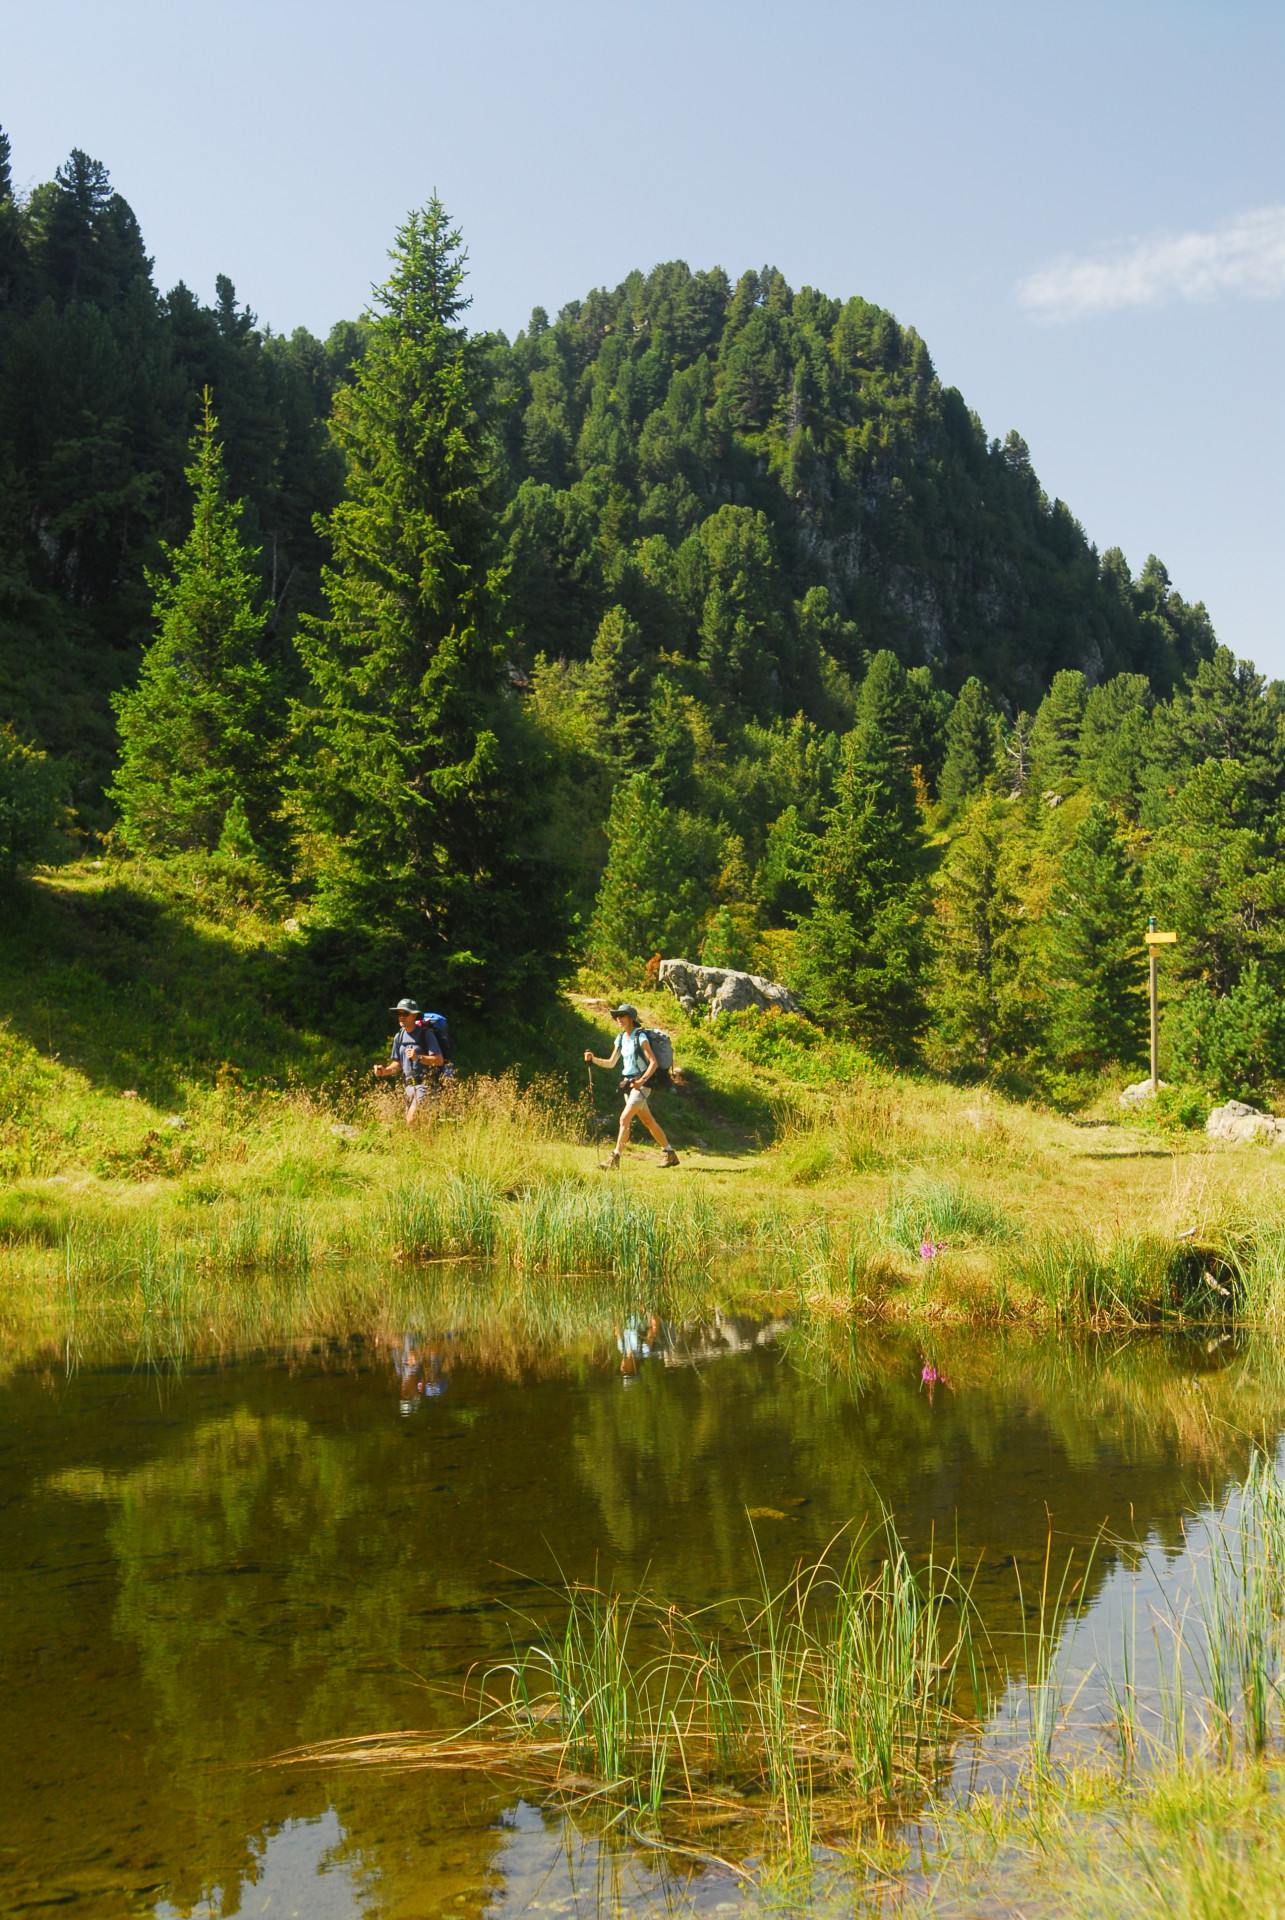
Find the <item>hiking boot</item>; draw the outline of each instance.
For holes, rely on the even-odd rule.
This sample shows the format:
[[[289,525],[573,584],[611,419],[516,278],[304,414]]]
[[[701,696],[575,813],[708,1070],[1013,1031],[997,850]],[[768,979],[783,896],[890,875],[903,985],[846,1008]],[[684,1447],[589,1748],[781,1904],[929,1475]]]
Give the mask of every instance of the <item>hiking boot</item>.
[[[619,1169],[621,1157],[619,1151],[613,1151],[607,1162],[602,1163],[604,1170],[615,1170]]]
[[[680,1164],[678,1154],[671,1148],[664,1149],[658,1163],[662,1167],[674,1167]]]

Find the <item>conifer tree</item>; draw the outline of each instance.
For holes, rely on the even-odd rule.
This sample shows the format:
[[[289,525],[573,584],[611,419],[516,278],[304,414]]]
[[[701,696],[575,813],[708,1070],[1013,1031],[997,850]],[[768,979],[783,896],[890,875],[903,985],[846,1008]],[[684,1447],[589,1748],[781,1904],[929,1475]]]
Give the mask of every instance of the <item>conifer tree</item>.
[[[186,474],[195,494],[192,530],[182,547],[167,549],[168,571],[148,575],[159,634],[145,653],[136,687],[114,697],[121,747],[118,771],[109,795],[119,809],[121,837],[135,850],[210,851],[218,844],[229,812],[240,803],[250,833],[270,839],[279,796],[280,750],[283,727],[279,690],[260,653],[266,620],[252,567],[254,555],[242,545],[239,532],[241,505],[226,498],[221,448],[207,388],[203,418],[192,443],[194,459]]]
[[[995,720],[982,682],[974,676],[964,683],[946,726],[946,753],[939,784],[940,799],[947,810],[955,811],[983,786],[995,767]]]
[[[334,923],[365,926],[421,950],[436,968],[440,989],[473,999],[548,991],[565,941],[562,874],[539,859],[534,785],[541,762],[528,743],[521,714],[506,694],[505,590],[498,558],[488,374],[481,347],[458,322],[467,305],[462,238],[435,197],[398,230],[388,282],[378,290],[365,358],[336,400],[335,430],[348,458],[347,495],[329,518],[333,563],[322,576],[330,617],[308,621],[299,645],[315,694],[299,715],[306,743],[298,764],[298,795],[304,818],[326,838],[319,903]]]
[[[1098,798],[1136,818],[1137,804],[1148,757],[1154,701],[1147,677],[1137,674],[1122,674],[1090,691],[1085,707],[1078,754],[1078,777]]]
[[[808,877],[814,908],[799,926],[796,949],[799,984],[814,1011],[850,1025],[870,1046],[894,1058],[906,1058],[926,1020],[923,986],[928,949],[924,918],[923,848],[911,776],[876,723],[881,705],[874,700],[845,742],[835,804],[825,814],[823,831],[814,846]]]
[[[1055,794],[1064,798],[1076,788],[1079,743],[1086,701],[1085,675],[1077,671],[1061,671],[1054,675],[1050,688],[1036,714],[1031,736],[1031,786],[1036,795]]]
[[[915,762],[916,704],[906,670],[895,654],[885,648],[875,653],[860,688],[854,730],[882,743],[881,755],[889,756],[889,765],[895,764],[907,772]],[[913,794],[913,790],[901,783],[902,790]]]
[[[1155,793],[1148,810],[1154,818],[1162,818],[1169,790],[1211,759],[1238,762],[1244,770],[1248,791],[1262,803],[1277,801],[1285,790],[1285,727],[1279,702],[1263,696],[1268,690],[1265,680],[1248,661],[1238,661],[1230,648],[1217,646],[1210,659],[1202,660],[1179,692],[1156,708],[1152,732],[1154,763],[1148,783]]]
[[[987,794],[975,803],[943,862],[936,884],[936,921],[934,929],[937,963],[932,995],[935,1030],[944,1042],[952,1066],[985,1070],[1002,1058],[1021,1054],[1030,1043],[1036,1025],[1029,967],[1029,922],[1023,915],[1018,871],[1011,842],[1015,837],[1015,816],[1001,799]]]
[[[1142,918],[1139,877],[1128,857],[1116,820],[1107,807],[1092,803],[1061,858],[1060,874],[1051,894],[1045,931],[1050,981],[1049,1039],[1058,1062],[1073,1069],[1098,1068],[1113,1060],[1129,1065],[1141,1061],[1146,1049],[1146,974],[1140,956]]]
[[[1216,993],[1229,994],[1250,961],[1261,961],[1275,980],[1285,984],[1285,862],[1280,815],[1265,818],[1262,802],[1253,792],[1249,772],[1237,761],[1210,759],[1191,775],[1171,801],[1168,818],[1152,838],[1144,866],[1149,904],[1180,937],[1170,978],[1204,978]]]
[[[599,751],[628,768],[639,768],[651,758],[652,747],[646,712],[650,692],[647,651],[641,630],[623,607],[610,608],[599,625],[582,682],[584,705],[593,726]]]
[[[682,943],[690,927],[690,915],[683,911],[685,890],[677,854],[673,821],[649,775],[640,772],[619,783],[613,796],[608,827],[609,856],[589,931],[588,946],[591,959],[621,983],[635,980],[652,954]]]

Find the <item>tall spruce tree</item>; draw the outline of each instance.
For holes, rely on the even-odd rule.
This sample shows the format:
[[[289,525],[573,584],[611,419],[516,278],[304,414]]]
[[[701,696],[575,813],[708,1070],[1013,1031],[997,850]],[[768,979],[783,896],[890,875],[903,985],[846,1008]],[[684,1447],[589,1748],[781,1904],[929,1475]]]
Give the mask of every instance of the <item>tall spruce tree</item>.
[[[1085,707],[1078,751],[1078,776],[1098,798],[1135,818],[1148,759],[1154,698],[1145,675],[1122,674],[1090,691]]]
[[[937,965],[931,995],[934,1025],[952,1067],[972,1071],[992,1069],[998,1060],[1018,1056],[1028,1047],[1036,1029],[1036,997],[1031,990],[1030,923],[1021,910],[1018,817],[1000,797],[986,793],[970,809],[939,870],[935,884]]]
[[[332,920],[389,935],[433,966],[439,990],[472,1001],[499,996],[511,1003],[550,990],[564,949],[563,876],[539,856],[534,786],[541,763],[507,689],[504,580],[498,559],[489,378],[482,347],[458,322],[468,305],[461,235],[435,197],[398,230],[389,279],[378,291],[364,359],[336,400],[335,430],[348,458],[347,494],[329,518],[333,563],[322,575],[330,615],[307,622],[299,646],[316,695],[298,714],[304,734],[296,781],[303,816],[324,838],[319,904]]]
[[[1085,677],[1081,672],[1068,670],[1055,673],[1049,690],[1036,714],[1031,734],[1031,787],[1038,796],[1055,795],[1064,798],[1077,788],[1079,744],[1087,696]]]
[[[941,801],[948,810],[955,811],[981,788],[995,767],[995,717],[981,681],[974,676],[965,681],[946,726],[946,753],[939,784]]]
[[[1092,803],[1061,857],[1060,875],[1050,895],[1045,929],[1051,990],[1049,1036],[1058,1063],[1073,1069],[1098,1068],[1114,1060],[1126,1065],[1142,1061],[1146,1044],[1145,968],[1141,961],[1141,892],[1137,870],[1130,861],[1116,819],[1104,804]]]
[[[622,607],[616,606],[606,612],[597,630],[582,682],[584,707],[592,723],[600,753],[627,769],[637,769],[651,760],[653,751],[646,711],[649,694],[648,651],[639,626]]]
[[[812,854],[808,879],[814,907],[797,931],[798,982],[815,1011],[850,1027],[875,1050],[894,1058],[907,1058],[926,1021],[923,987],[928,952],[923,845],[912,778],[898,749],[881,729],[887,684],[882,674],[865,713],[845,742],[835,804],[828,811]]]
[[[621,984],[637,980],[652,953],[684,945],[691,930],[690,883],[685,883],[675,837],[674,820],[649,774],[637,773],[616,785],[607,829],[609,854],[588,935],[589,953],[594,962]]]
[[[187,475],[195,494],[192,530],[181,547],[167,550],[169,571],[148,576],[159,634],[145,654],[136,687],[114,697],[121,747],[117,775],[108,796],[119,809],[121,837],[136,850],[209,851],[218,846],[229,812],[238,806],[255,841],[272,840],[278,800],[284,704],[273,675],[260,653],[266,621],[253,568],[254,555],[240,540],[241,504],[226,497],[221,448],[207,388],[202,422],[192,442],[194,458]]]

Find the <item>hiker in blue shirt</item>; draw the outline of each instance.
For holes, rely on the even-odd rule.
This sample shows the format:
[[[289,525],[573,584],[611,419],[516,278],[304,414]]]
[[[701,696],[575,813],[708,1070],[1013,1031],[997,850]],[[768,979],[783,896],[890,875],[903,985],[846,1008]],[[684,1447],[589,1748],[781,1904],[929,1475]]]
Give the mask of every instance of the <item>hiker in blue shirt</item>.
[[[651,1111],[649,1082],[654,1079],[658,1065],[651,1043],[641,1025],[636,1008],[627,1002],[610,1011],[619,1025],[619,1036],[610,1058],[600,1059],[587,1048],[584,1055],[585,1061],[602,1068],[612,1068],[619,1062],[622,1068],[621,1089],[626,1095],[615,1148],[607,1165],[612,1169],[618,1168],[636,1116],[640,1119],[662,1150],[659,1165],[670,1168],[681,1163]]]
[[[403,1078],[407,1124],[413,1126],[432,1089],[432,1083],[443,1067],[443,1057],[431,1027],[422,1022],[418,1004],[404,997],[391,1011],[398,1016],[399,1027],[392,1040],[389,1063],[376,1063],[372,1071],[379,1078]]]

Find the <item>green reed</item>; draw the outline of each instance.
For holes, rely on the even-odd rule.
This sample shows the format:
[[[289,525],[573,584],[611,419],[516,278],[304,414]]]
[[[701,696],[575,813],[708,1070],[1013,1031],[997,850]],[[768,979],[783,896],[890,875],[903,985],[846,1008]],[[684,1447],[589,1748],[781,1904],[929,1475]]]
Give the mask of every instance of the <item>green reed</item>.
[[[523,1747],[547,1764],[551,1735],[557,1746],[556,1776],[578,1791],[647,1812],[657,1822],[711,1806],[743,1808],[748,1797],[767,1853],[790,1872],[808,1866],[821,1819],[833,1817],[836,1807],[857,1808],[919,1796],[938,1779],[960,1726],[953,1700],[960,1670],[973,1663],[971,1603],[953,1568],[932,1562],[916,1572],[888,1520],[883,1533],[855,1548],[837,1574],[825,1560],[773,1591],[755,1547],[761,1594],[717,1627],[641,1595],[629,1599],[596,1586],[569,1584],[559,1596],[565,1624],[553,1635],[538,1623],[524,1652],[485,1675],[483,1716],[471,1730],[507,1731],[509,1764]]]
[[[1018,1224],[1007,1211],[950,1179],[922,1181],[890,1199],[886,1211],[874,1217],[874,1235],[902,1253],[915,1256],[924,1242],[969,1240],[993,1244],[1009,1242],[1018,1236]]]
[[[1139,1323],[1173,1311],[1205,1319],[1222,1310],[1222,1296],[1202,1287],[1203,1275],[1192,1276],[1192,1255],[1171,1239],[1155,1234],[1129,1233],[1103,1244],[1084,1231],[1046,1233],[1008,1252],[1003,1261],[1007,1281],[1033,1293],[1056,1319],[1066,1323],[1106,1317]]]
[[[960,1669],[970,1672],[977,1697],[976,1652],[970,1598],[952,1565],[940,1566],[931,1555],[923,1570],[914,1571],[889,1519],[880,1563],[872,1579],[862,1576],[860,1554],[854,1552],[836,1581],[833,1606],[814,1642],[814,1658],[825,1722],[842,1733],[857,1789],[892,1799],[909,1784],[930,1785],[955,1730],[954,1702]]]

